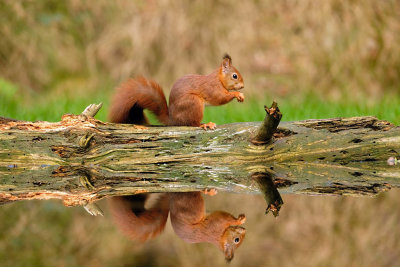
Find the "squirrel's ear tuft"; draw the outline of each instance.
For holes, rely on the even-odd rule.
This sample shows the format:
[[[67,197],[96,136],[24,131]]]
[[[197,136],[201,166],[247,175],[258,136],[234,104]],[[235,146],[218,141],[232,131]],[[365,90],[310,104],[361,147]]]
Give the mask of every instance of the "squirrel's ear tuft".
[[[223,61],[222,64],[224,68],[228,68],[229,67],[232,65],[232,60],[230,56],[228,55],[230,54],[225,53],[223,57]]]
[[[224,60],[227,59],[231,62],[232,60],[229,54],[225,53],[223,57]]]

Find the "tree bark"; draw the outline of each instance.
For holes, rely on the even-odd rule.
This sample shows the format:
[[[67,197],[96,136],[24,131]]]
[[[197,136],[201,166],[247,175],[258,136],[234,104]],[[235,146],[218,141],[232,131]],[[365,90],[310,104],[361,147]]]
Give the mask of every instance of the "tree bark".
[[[208,131],[193,127],[138,126],[106,123],[85,115],[63,115],[61,122],[27,122],[0,118],[0,198],[2,202],[29,199],[61,198],[65,205],[83,205],[105,197],[145,192],[190,191],[214,188],[225,191],[259,193],[258,182],[251,177],[258,173],[267,173],[273,176],[273,181],[280,192],[288,193],[371,195],[400,185],[400,171],[398,165],[388,165],[388,159],[398,157],[400,150],[400,128],[372,117],[341,118],[318,120],[310,120],[281,123],[271,142],[264,145],[256,145],[251,142],[258,135],[261,122],[236,123],[218,126],[216,130]]]

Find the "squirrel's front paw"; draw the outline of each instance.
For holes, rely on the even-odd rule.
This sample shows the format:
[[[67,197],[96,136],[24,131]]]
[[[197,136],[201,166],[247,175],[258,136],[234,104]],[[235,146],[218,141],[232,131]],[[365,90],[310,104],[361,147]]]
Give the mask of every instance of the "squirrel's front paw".
[[[236,96],[234,97],[236,97],[238,102],[243,102],[245,98],[244,94],[239,92],[237,92]]]

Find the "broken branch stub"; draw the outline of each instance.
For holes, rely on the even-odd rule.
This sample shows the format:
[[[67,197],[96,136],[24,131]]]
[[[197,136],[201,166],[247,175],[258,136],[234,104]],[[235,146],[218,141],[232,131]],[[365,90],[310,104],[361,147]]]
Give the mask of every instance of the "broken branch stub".
[[[251,141],[252,143],[256,145],[260,145],[269,144],[272,140],[273,135],[276,131],[282,117],[282,114],[279,109],[278,105],[274,100],[270,108],[266,106],[264,106],[265,112],[266,110],[266,115],[256,135]]]
[[[101,108],[102,107],[102,103],[98,103],[100,104],[91,104],[85,108],[85,110],[80,114],[83,115],[92,117],[96,117],[95,116]]]

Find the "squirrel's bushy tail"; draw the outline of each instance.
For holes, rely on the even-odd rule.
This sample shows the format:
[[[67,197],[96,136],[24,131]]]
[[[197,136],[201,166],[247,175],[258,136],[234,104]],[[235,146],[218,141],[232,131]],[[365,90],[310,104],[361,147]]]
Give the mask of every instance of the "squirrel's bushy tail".
[[[168,108],[165,96],[160,85],[151,80],[148,80],[143,77],[137,77],[137,78],[126,81],[117,89],[111,102],[111,107],[109,111],[109,121],[116,123],[147,124],[149,123],[143,111],[144,109],[148,109],[157,116],[158,120],[165,125],[168,124]]]
[[[162,232],[166,224],[168,218],[169,206],[168,196],[166,194],[162,194],[156,201],[151,208],[147,209],[143,206],[149,195],[147,194],[140,194],[138,195],[119,197],[112,197],[109,202],[111,214],[115,223],[122,232],[130,238],[136,240],[145,241],[156,237]]]

